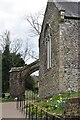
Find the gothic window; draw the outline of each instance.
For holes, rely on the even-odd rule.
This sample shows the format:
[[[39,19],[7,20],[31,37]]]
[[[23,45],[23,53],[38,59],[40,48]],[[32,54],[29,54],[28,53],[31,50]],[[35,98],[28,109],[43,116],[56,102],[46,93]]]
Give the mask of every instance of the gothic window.
[[[46,49],[46,63],[47,69],[51,68],[51,38],[50,29],[50,25],[48,24],[47,23],[44,34],[45,36]]]
[[[47,69],[51,68],[51,37],[49,35],[46,39],[46,43],[47,53]]]

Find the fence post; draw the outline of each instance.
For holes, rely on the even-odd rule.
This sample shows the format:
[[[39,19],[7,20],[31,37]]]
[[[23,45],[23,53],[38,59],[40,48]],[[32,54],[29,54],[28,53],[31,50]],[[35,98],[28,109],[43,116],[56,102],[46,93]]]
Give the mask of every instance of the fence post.
[[[33,113],[34,105],[32,103],[32,120],[33,120]]]
[[[26,119],[28,115],[28,103],[26,106]]]
[[[41,115],[40,119],[42,120],[42,108],[41,111]]]
[[[46,111],[46,120],[48,120],[48,113]]]
[[[24,115],[25,113],[25,97],[24,99]]]
[[[37,120],[38,114],[37,116],[38,111],[38,107],[36,105],[36,120]]]
[[[21,96],[20,98],[20,109],[21,107]]]
[[[23,112],[23,99],[22,97],[21,104],[21,109]]]
[[[30,118],[30,111],[31,113],[30,108],[31,110],[30,106],[31,107],[29,102],[29,120]]]
[[[53,120],[55,120],[55,117],[53,115]]]
[[[21,109],[23,112],[23,98],[21,101]]]

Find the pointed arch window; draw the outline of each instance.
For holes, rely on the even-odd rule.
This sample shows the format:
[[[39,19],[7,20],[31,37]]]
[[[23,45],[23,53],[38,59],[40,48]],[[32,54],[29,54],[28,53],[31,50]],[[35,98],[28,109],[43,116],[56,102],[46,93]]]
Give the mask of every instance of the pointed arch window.
[[[44,41],[45,39],[46,51],[46,65],[47,69],[51,68],[51,28],[50,24],[46,24],[46,26],[44,32],[44,39],[45,37]]]
[[[46,39],[46,43],[47,53],[47,69],[51,68],[51,37],[49,35]]]

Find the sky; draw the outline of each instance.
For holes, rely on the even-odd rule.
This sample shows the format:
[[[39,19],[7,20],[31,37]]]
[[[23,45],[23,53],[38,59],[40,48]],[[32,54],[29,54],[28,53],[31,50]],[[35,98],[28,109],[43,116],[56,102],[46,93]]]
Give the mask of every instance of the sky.
[[[37,37],[33,38],[35,37],[30,37],[30,29],[31,29],[29,24],[26,20],[25,18],[26,16],[31,14],[33,15],[42,9],[44,10],[46,8],[47,0],[0,0],[0,33],[2,33],[6,30],[9,30],[11,34],[12,38],[14,38],[16,42],[16,38],[20,38],[24,41],[22,42],[25,43],[25,40],[28,38],[29,45],[31,45],[36,53],[37,55],[38,53],[38,39]],[[32,60],[29,60],[28,63],[32,62]]]
[[[26,27],[26,22],[24,18],[25,18],[25,15],[27,15],[31,13],[35,13],[36,12],[43,7],[44,7],[47,1],[48,0],[0,0],[0,32],[6,29],[14,30],[14,32],[17,32],[19,30],[21,33],[23,28],[24,30],[25,25]]]

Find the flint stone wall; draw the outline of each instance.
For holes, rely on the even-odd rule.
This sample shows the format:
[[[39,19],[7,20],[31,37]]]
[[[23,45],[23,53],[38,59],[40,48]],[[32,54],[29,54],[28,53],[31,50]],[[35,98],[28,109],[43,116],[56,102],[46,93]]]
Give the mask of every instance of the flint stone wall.
[[[39,41],[39,50],[40,56],[39,54],[40,58],[40,74],[39,72],[40,77],[39,90],[39,94],[40,98],[44,98],[50,96],[51,96],[56,93],[56,95],[59,91],[58,92],[59,84],[59,79],[58,81],[59,75],[59,60],[58,56],[59,50],[59,27],[58,23],[59,15],[58,10],[54,4],[52,3],[48,3],[44,18],[42,29],[41,34]],[[51,61],[52,64],[50,69],[47,69],[46,58],[46,48],[44,34],[47,22],[48,23],[51,25],[51,35],[52,33],[51,40],[51,46],[52,48],[51,53],[52,63]],[[46,32],[45,34],[47,34]]]
[[[59,72],[59,77],[60,87],[60,91],[65,92],[63,91],[68,91],[68,87],[69,88],[73,91],[78,91],[79,89],[79,68],[80,70],[79,66],[80,62],[79,64],[79,48],[80,50],[79,45],[79,24],[78,20],[68,20],[67,18],[63,24],[59,24],[60,30],[60,37],[59,41],[60,45],[59,49],[60,53],[60,58],[59,65],[60,63]]]
[[[59,94],[60,92],[64,92],[68,91],[68,87],[69,88],[74,91],[78,91],[80,89],[79,86],[80,69],[79,68],[79,53],[80,49],[79,38],[80,29],[79,26],[79,22],[78,20],[74,20],[66,19],[62,22],[60,20],[60,16],[59,11],[53,3],[48,3],[44,18],[42,29],[39,41],[40,65],[40,73],[39,71],[40,79],[40,83],[39,94],[40,98],[45,98],[50,97],[55,94]],[[49,23],[51,27],[51,68],[49,69],[47,69],[46,57],[47,55],[46,50],[45,39],[44,35],[45,30],[47,23]],[[47,33],[45,33],[45,34],[49,34]]]

